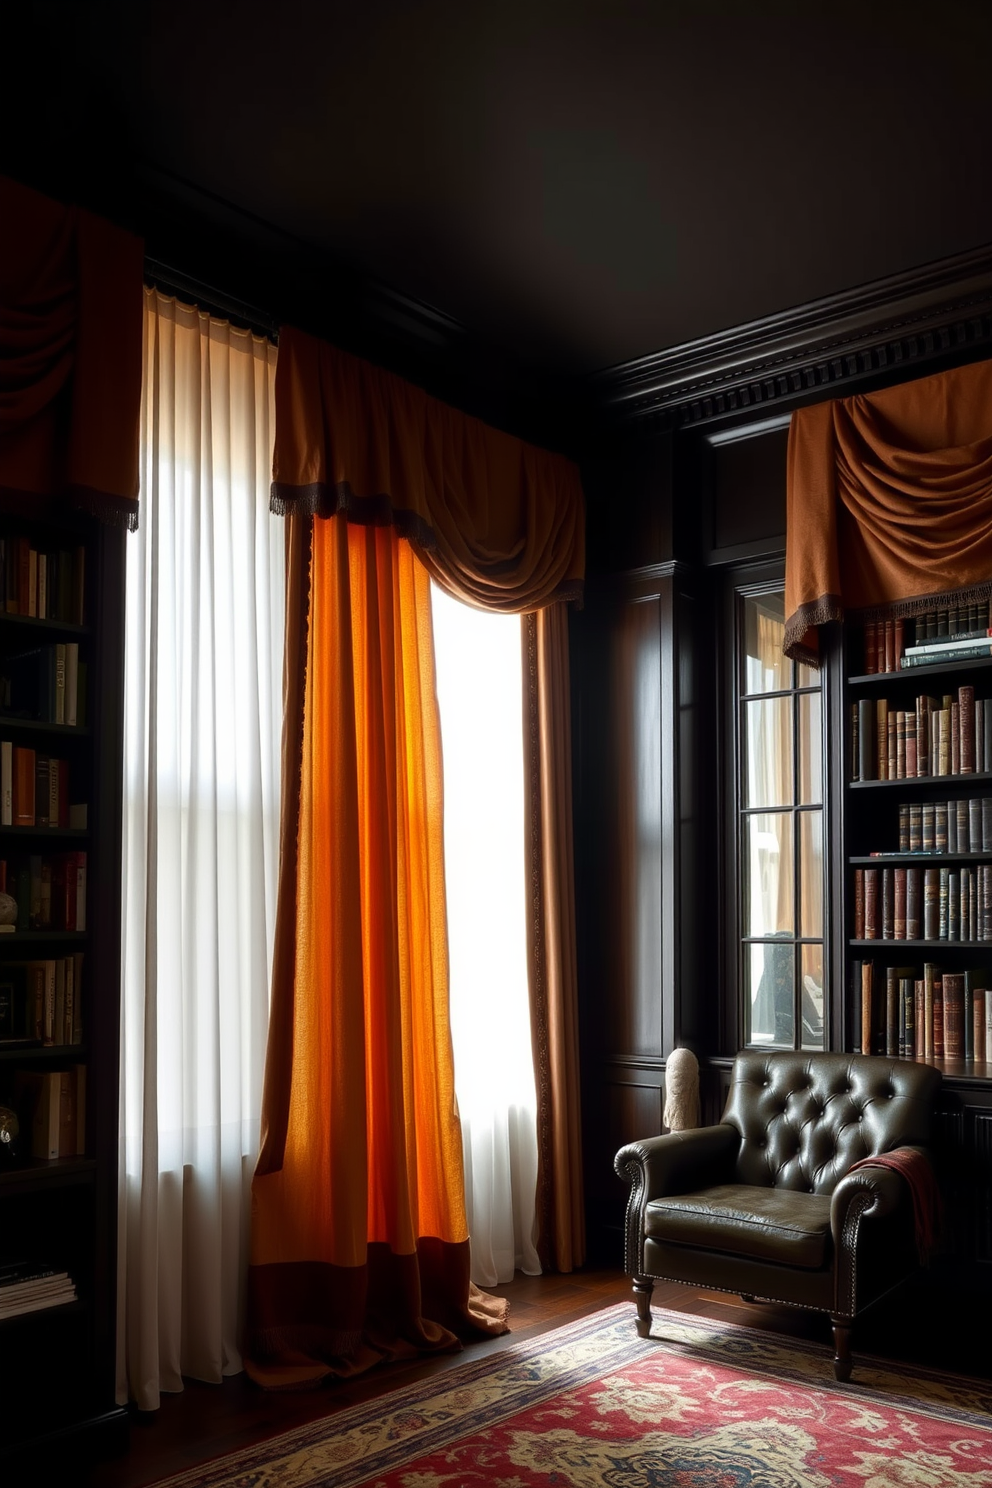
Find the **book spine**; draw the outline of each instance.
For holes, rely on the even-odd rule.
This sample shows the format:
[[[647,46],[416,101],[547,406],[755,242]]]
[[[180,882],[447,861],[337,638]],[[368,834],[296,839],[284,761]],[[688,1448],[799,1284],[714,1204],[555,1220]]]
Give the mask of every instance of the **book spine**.
[[[911,940],[917,940],[922,938],[921,927],[921,877],[919,868],[911,867],[906,871],[906,939]]]
[[[985,767],[984,711],[984,706],[982,700],[975,700],[974,709],[975,771],[982,771]]]
[[[878,869],[864,869],[864,939],[869,940],[875,940],[879,938],[878,892]]]
[[[864,624],[865,674],[874,674],[878,671],[877,650],[877,622],[871,621]]]
[[[886,967],[885,1039],[885,1054],[890,1057],[896,1057],[898,1053],[898,981],[896,967]]]
[[[964,1058],[964,977],[960,974],[953,974],[945,972],[943,976],[944,1044],[945,1059],[958,1060]]]
[[[905,940],[907,936],[907,869],[898,867],[893,870],[894,886],[894,903],[893,936],[896,940]]]
[[[876,752],[875,772],[872,778],[885,781],[888,777],[888,705],[886,699],[877,699],[876,704],[876,726],[875,730]]]
[[[974,726],[975,708],[974,686],[963,685],[958,688],[958,697],[960,724],[960,774],[970,774],[975,772],[975,730]]]
[[[875,743],[876,709],[871,699],[863,699],[858,702],[858,779],[864,781],[877,779],[877,755]]]
[[[9,826],[13,824],[13,747],[11,741],[1,741],[0,746],[0,825]]]
[[[935,975],[933,987],[933,1047],[935,1060],[943,1059],[945,1055],[943,987],[942,977]]]
[[[992,1064],[992,989],[986,989],[984,995],[984,1026],[983,1030],[984,1036],[984,1057],[986,1064]]]
[[[882,872],[882,939],[894,939],[894,876],[892,868],[884,868]]]
[[[992,653],[992,640],[987,641],[977,641],[972,645],[959,648],[951,647],[942,647],[930,653],[903,656],[902,669],[913,669],[920,666],[945,665],[950,662],[985,658]]]
[[[936,940],[939,935],[939,870],[935,868],[925,868],[924,873],[924,940]]]
[[[909,809],[909,851],[921,851],[923,847],[922,832],[922,808],[920,803],[911,803]]]
[[[935,970],[933,963],[924,963],[924,1056],[927,1061],[931,1061],[934,1056],[933,1025],[934,990]]]
[[[873,963],[869,961],[864,961],[861,968],[861,1048],[864,1053],[874,1053],[872,1036],[873,1022]]]
[[[947,934],[948,941],[957,941],[961,938],[960,933],[960,876],[958,872],[951,870],[948,874]]]
[[[925,984],[923,978],[919,978],[914,981],[914,1057],[921,1059],[925,1057],[924,1041],[925,1025]]]
[[[898,832],[899,852],[910,852],[910,808],[907,802],[898,807]]]
[[[904,1028],[904,1058],[915,1058],[915,1021],[914,1017],[915,1003],[914,982],[911,977],[903,977],[900,982],[902,1005],[902,1013]]]
[[[15,745],[13,752],[13,826],[35,826],[35,750]]]
[[[854,878],[854,939],[861,940],[865,938],[864,869],[856,868]]]
[[[938,938],[945,942],[948,938],[949,894],[949,870],[945,868],[940,868],[938,883]]]

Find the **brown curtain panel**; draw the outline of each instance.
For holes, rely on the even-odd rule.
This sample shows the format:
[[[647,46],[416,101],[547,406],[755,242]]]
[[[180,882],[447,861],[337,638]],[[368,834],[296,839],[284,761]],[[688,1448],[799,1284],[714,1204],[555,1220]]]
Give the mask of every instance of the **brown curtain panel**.
[[[992,596],[992,362],[983,362],[877,392],[821,404],[794,412],[790,430],[787,485],[786,654],[816,666],[818,659],[817,626],[858,610],[861,619],[914,614],[932,606],[937,595],[969,600]]]
[[[436,581],[457,597],[487,609],[521,613],[560,599],[580,599],[584,572],[584,506],[578,469],[572,462],[496,430],[427,395],[421,388],[290,327],[281,330],[276,385],[276,436],[273,466],[273,510],[328,516],[341,510],[354,522],[394,525],[417,549]]]
[[[567,608],[559,603],[528,615],[523,626],[524,674],[528,690],[526,758],[526,838],[530,850],[529,879],[528,948],[532,1037],[538,1107],[539,1164],[537,1202],[539,1255],[543,1267],[568,1273],[586,1257],[582,1170],[572,818],[571,739]]]
[[[427,572],[394,528],[350,526],[342,516],[312,525],[308,578],[304,580],[306,547],[298,521],[289,535],[288,636],[301,640],[301,594],[308,587],[302,729],[287,709],[283,781],[299,822],[295,841],[284,831],[279,913],[296,924],[292,955],[283,935],[277,936],[260,1155],[254,1178],[246,1366],[257,1381],[277,1388],[360,1371],[381,1360],[458,1347],[458,1338],[505,1330],[505,1304],[472,1289],[448,1009],[440,743]],[[287,661],[287,688],[302,680],[296,661]]]
[[[143,247],[141,240],[78,208],[64,206],[0,176],[0,438],[0,486],[30,496],[61,496],[104,519],[136,526],[138,505],[138,455],[142,363]]]

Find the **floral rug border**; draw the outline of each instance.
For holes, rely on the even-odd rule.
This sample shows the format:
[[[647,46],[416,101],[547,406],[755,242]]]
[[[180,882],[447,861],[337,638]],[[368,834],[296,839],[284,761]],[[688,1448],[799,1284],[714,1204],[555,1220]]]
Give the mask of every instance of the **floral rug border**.
[[[285,1483],[293,1488],[318,1488],[332,1472],[335,1488],[349,1488],[395,1470],[406,1462],[439,1450],[455,1440],[613,1372],[659,1347],[813,1388],[844,1391],[889,1407],[913,1410],[968,1426],[985,1416],[992,1428],[992,1384],[915,1366],[900,1366],[859,1354],[855,1360],[856,1378],[843,1386],[834,1381],[831,1352],[824,1346],[741,1325],[655,1308],[650,1339],[637,1337],[632,1303],[619,1303],[571,1323],[505,1348],[465,1359],[449,1370],[398,1387],[394,1392],[326,1415],[303,1426],[159,1481],[153,1488],[258,1488]],[[306,1458],[316,1447],[320,1451],[309,1472]]]

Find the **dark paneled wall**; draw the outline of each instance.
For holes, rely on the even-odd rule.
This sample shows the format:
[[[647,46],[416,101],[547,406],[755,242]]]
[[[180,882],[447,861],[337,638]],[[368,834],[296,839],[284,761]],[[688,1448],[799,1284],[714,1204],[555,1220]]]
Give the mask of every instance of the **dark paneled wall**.
[[[719,814],[723,775],[719,746],[718,634],[721,557],[780,548],[784,529],[785,431],[780,423],[749,438],[668,434],[605,444],[582,464],[589,511],[589,575],[584,608],[573,615],[571,624],[575,806],[585,1170],[591,1253],[604,1259],[619,1259],[626,1188],[613,1174],[613,1156],[622,1143],[662,1130],[665,1058],[678,1044],[692,1047],[706,1066],[705,1112],[717,1115],[725,1072],[711,1064],[719,1049],[720,1010],[728,992],[718,984],[721,934]]]

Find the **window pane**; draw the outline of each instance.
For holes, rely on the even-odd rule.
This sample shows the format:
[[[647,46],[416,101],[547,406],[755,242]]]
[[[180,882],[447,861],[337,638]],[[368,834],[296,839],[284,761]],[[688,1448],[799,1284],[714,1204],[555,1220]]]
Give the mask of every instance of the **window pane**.
[[[758,943],[748,946],[747,986],[745,1041],[790,1049],[794,1047],[794,945],[787,941]]]
[[[807,945],[801,947],[802,982],[801,997],[802,1035],[801,1048],[806,1049],[821,1049],[825,1047],[823,977],[823,944]]]
[[[823,862],[822,839],[822,811],[815,810],[799,813],[800,857],[800,934],[804,937],[820,937],[823,933]]]
[[[784,595],[779,593],[745,598],[743,602],[745,666],[744,689],[747,693],[782,691],[791,686],[791,663],[782,652],[784,633]]]
[[[821,694],[803,694],[798,697],[799,745],[799,804],[819,804],[822,800],[822,743]]]
[[[750,807],[789,805],[793,804],[793,774],[792,697],[787,696],[750,702],[745,705],[746,805]]]
[[[794,915],[793,820],[791,813],[761,813],[748,816],[745,827],[746,840],[745,851],[748,868],[745,916],[748,936],[767,936],[793,932]]]
[[[819,688],[821,684],[820,672],[798,661],[795,668],[796,673],[795,686],[801,688],[815,687]]]

